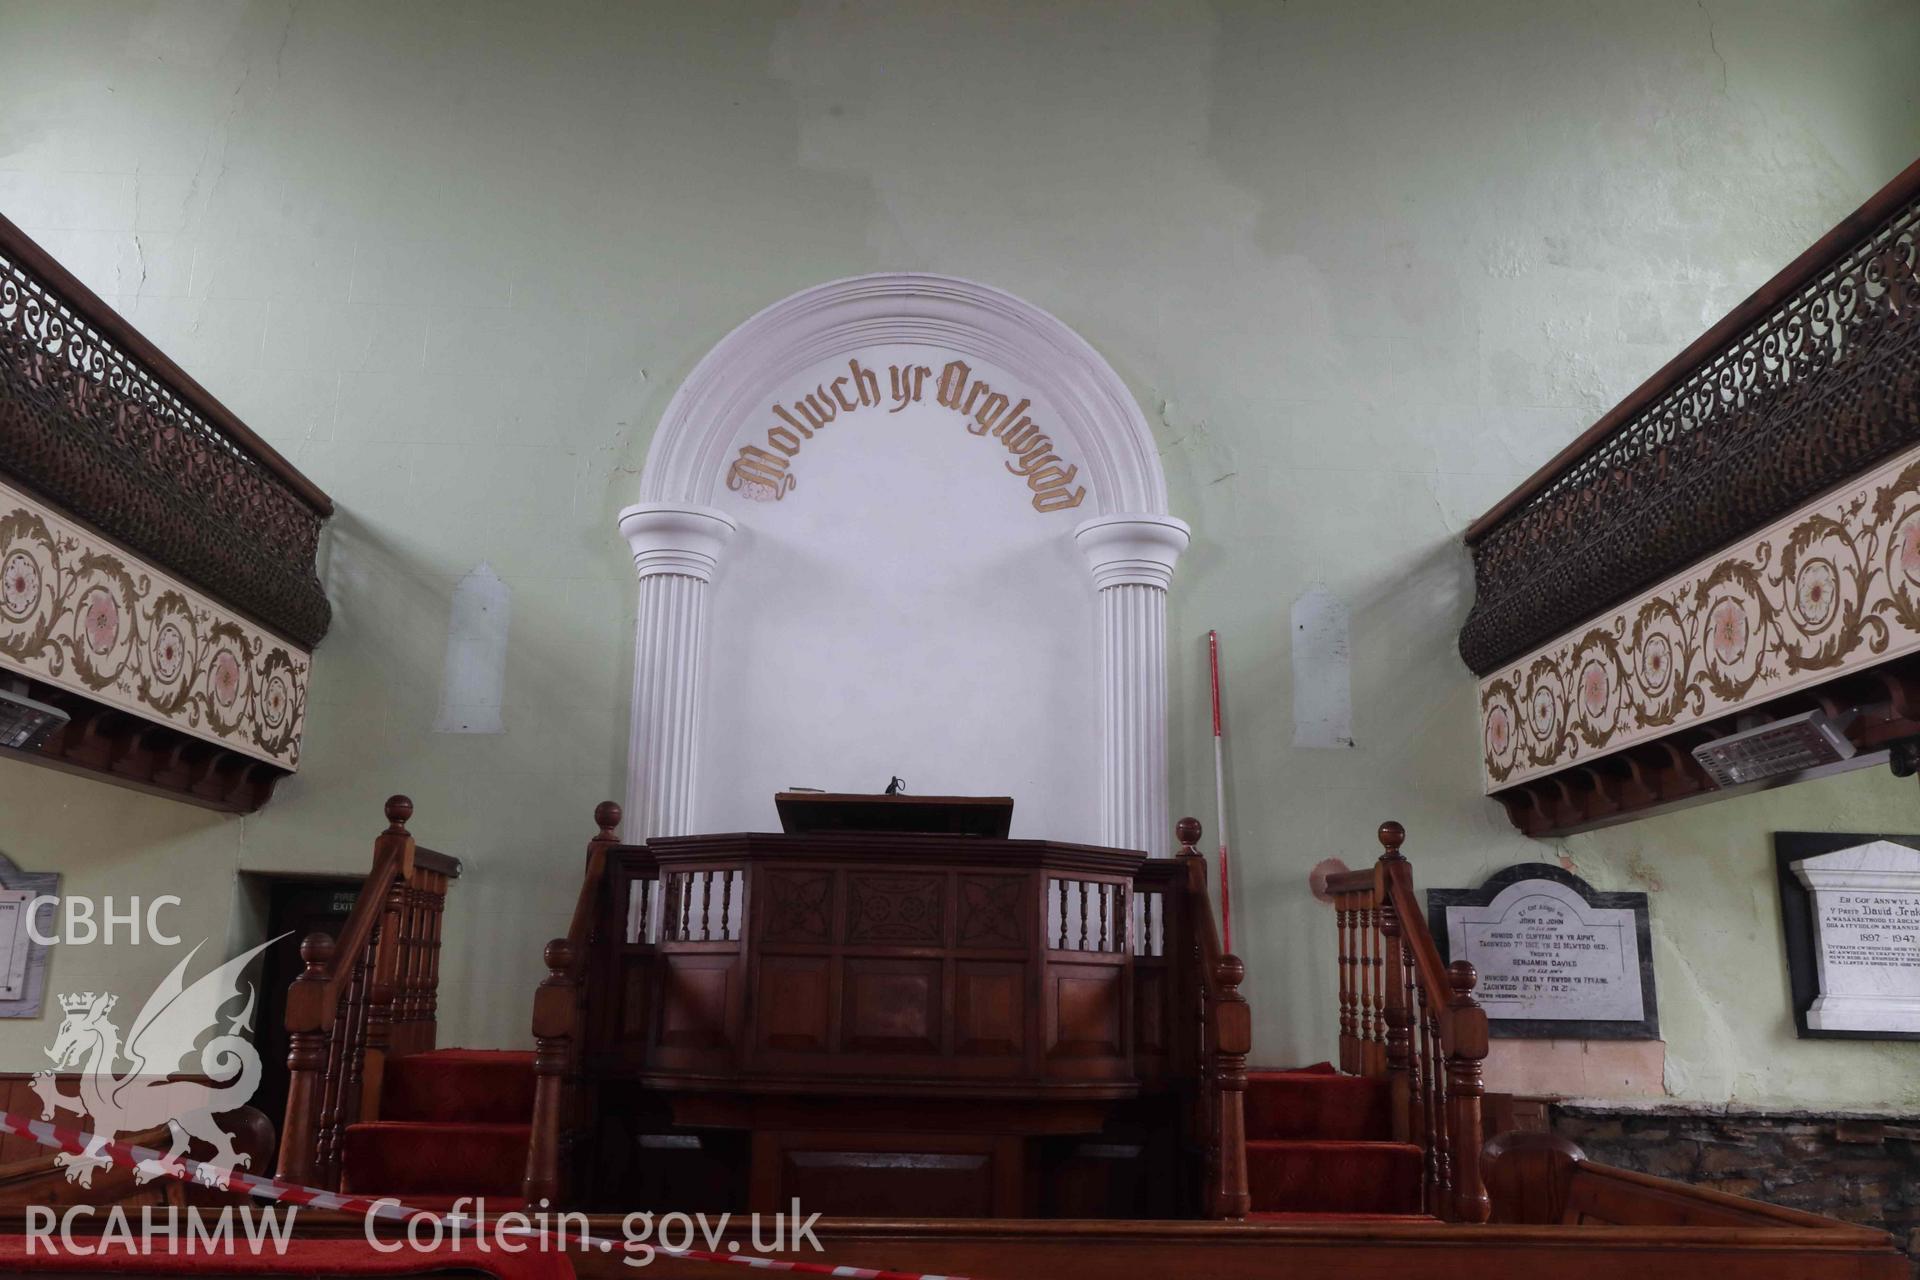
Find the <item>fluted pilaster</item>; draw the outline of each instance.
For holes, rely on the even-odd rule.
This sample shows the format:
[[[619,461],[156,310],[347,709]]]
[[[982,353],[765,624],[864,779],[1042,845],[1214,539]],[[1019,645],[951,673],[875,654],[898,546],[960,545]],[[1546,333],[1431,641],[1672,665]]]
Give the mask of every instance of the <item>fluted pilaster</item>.
[[[1156,515],[1116,515],[1087,520],[1075,529],[1075,540],[1087,558],[1099,596],[1102,697],[1101,843],[1169,855],[1167,746],[1166,595],[1175,563],[1190,541],[1188,526],[1175,518]]]
[[[625,835],[629,840],[690,833],[697,778],[698,735],[705,661],[706,593],[725,546],[737,526],[732,519],[716,509],[688,504],[649,503],[624,509],[619,527],[632,548],[639,581]]]

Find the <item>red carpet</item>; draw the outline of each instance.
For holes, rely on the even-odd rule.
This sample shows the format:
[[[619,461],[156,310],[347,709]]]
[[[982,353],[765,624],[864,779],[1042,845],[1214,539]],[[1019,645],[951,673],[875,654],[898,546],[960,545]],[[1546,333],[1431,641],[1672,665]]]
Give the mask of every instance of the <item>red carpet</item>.
[[[453,1049],[414,1055],[387,1065],[381,1120],[349,1126],[345,1136],[343,1189],[356,1193],[394,1196],[425,1207],[440,1207],[461,1194],[509,1202],[520,1192],[529,1137],[534,1082],[531,1053]],[[1303,1216],[1363,1219],[1420,1215],[1422,1158],[1419,1148],[1392,1140],[1388,1085],[1382,1080],[1342,1075],[1325,1063],[1299,1070],[1250,1072],[1246,1100],[1249,1178],[1254,1215],[1281,1220]]]
[[[350,1125],[345,1132],[342,1189],[353,1193],[409,1198],[421,1207],[436,1207],[427,1200],[466,1195],[513,1199],[520,1194],[529,1140],[534,1084],[531,1052],[449,1049],[408,1056],[389,1063],[383,1082],[382,1114],[379,1121]]]
[[[1391,1137],[1391,1117],[1388,1094],[1383,1082],[1370,1078],[1306,1072],[1250,1073],[1246,1107],[1246,1127],[1249,1138],[1276,1139],[1314,1139],[1364,1141]]]
[[[382,1119],[395,1119],[527,1124],[532,1114],[534,1087],[531,1053],[505,1050],[441,1049],[389,1061],[383,1078]]]
[[[1248,1172],[1254,1216],[1279,1220],[1296,1216],[1376,1218],[1420,1215],[1423,1157],[1418,1147],[1393,1141],[1388,1085],[1384,1080],[1341,1075],[1323,1063],[1299,1071],[1249,1072],[1246,1111]]]

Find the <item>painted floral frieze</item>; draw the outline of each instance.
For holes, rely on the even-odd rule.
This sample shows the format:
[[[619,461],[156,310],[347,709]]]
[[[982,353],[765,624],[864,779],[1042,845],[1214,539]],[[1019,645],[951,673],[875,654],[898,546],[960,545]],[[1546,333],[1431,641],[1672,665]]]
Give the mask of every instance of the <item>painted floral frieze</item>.
[[[310,654],[264,631],[31,498],[0,483],[0,665],[287,769],[297,768],[310,668]]]
[[[1829,497],[1801,509],[1741,546],[1699,565],[1481,681],[1484,784],[1489,793],[1603,755],[1920,647],[1920,450],[1911,450]]]

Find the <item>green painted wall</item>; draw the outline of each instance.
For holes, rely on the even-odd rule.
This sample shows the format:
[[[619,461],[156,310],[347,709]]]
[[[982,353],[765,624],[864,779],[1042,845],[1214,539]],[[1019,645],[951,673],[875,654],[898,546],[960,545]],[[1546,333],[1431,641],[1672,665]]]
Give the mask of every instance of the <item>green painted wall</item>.
[[[1305,891],[1306,868],[1332,854],[1360,864],[1379,818],[1403,819],[1422,883],[1463,884],[1514,861],[1564,855],[1601,886],[1650,890],[1670,1089],[1690,1101],[1920,1107],[1920,1046],[1795,1042],[1790,1029],[1768,834],[1774,828],[1920,829],[1913,784],[1861,774],[1543,846],[1520,840],[1478,792],[1474,684],[1452,650],[1470,583],[1458,533],[1476,515],[1920,151],[1913,64],[1920,14],[1910,3],[1013,4],[101,3],[0,0],[0,204],[337,498],[324,569],[337,623],[319,650],[304,769],[258,817],[226,819],[22,766],[0,764],[0,850],[86,894],[183,892],[182,932],[224,941],[235,927],[238,870],[362,870],[386,793],[410,792],[422,841],[462,857],[441,1010],[452,1042],[522,1044],[541,942],[563,926],[594,801],[621,791],[633,584],[612,517],[634,494],[650,431],[678,381],[712,342],[756,308],[819,280],[877,269],[936,269],[1015,290],[1078,328],[1130,382],[1160,438],[1175,510],[1196,532],[1174,589],[1175,809],[1211,813],[1202,635],[1217,626],[1228,648],[1238,926],[1263,1063],[1324,1057],[1332,1043],[1332,921]],[[514,592],[504,736],[433,734],[451,586],[484,560]],[[1353,607],[1355,748],[1331,753],[1292,747],[1287,609],[1316,582]],[[142,993],[177,956],[163,948],[63,948],[53,986]],[[0,1070],[38,1066],[50,1023],[0,1025]]]

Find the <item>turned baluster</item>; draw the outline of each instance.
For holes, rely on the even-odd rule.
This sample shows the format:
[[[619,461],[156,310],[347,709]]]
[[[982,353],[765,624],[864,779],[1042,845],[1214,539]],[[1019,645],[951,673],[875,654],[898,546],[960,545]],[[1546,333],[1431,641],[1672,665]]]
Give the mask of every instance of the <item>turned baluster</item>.
[[[1451,1148],[1452,1136],[1450,1124],[1449,1092],[1441,1010],[1431,1006],[1427,1012],[1432,1024],[1431,1108],[1433,1120],[1431,1132],[1431,1151],[1434,1170],[1434,1203],[1436,1216],[1451,1221],[1453,1212]]]
[[[1385,1067],[1388,1080],[1392,1130],[1396,1141],[1406,1141],[1410,1126],[1411,1014],[1406,1004],[1406,986],[1401,966],[1403,948],[1397,912],[1390,902],[1382,906],[1382,937],[1386,962],[1384,1019],[1386,1028]]]
[[[348,992],[344,983],[335,1001],[336,1015],[328,1031],[326,1055],[319,1082],[319,1112],[316,1130],[314,1165],[319,1185],[328,1189],[334,1185],[333,1176],[336,1140],[338,1136],[339,1092],[343,1073],[342,1066],[345,1038],[342,1032]]]
[[[403,990],[404,970],[400,954],[404,928],[406,886],[404,880],[396,880],[383,902],[384,913],[371,944],[375,956],[366,997],[364,1048],[357,1113],[361,1119],[378,1120],[386,1059],[406,1052],[408,1030]]]
[[[1424,1153],[1427,1136],[1425,1117],[1425,1072],[1419,1040],[1421,1015],[1418,1000],[1418,981],[1414,954],[1403,938],[1401,954],[1401,968],[1403,984],[1403,1006],[1408,1016],[1408,1069],[1406,1079],[1406,1118],[1408,1127],[1404,1140],[1421,1147]]]
[[[1442,1084],[1436,1069],[1439,1060],[1438,1039],[1433,1014],[1425,985],[1417,981],[1414,985],[1419,1036],[1418,1055],[1420,1066],[1419,1073],[1424,1084],[1421,1126],[1425,1170],[1424,1185],[1428,1212],[1441,1217],[1439,1198],[1441,1183],[1440,1150],[1443,1139],[1439,1101]]]
[[[1356,906],[1351,912],[1352,941],[1355,997],[1355,1074],[1370,1074],[1375,1013],[1373,1003],[1371,957],[1373,911],[1370,893],[1363,891],[1355,895]]]
[[[432,1050],[437,1045],[437,994],[443,936],[445,903],[448,878],[445,873],[436,872],[433,881],[435,891],[430,899],[426,941],[428,955],[426,996],[421,1016],[423,1024],[420,1040],[415,1047],[417,1052]]]
[[[404,973],[402,984],[405,998],[403,1052],[418,1052],[418,1043],[427,991],[425,932],[426,911],[425,892],[416,882],[416,874],[407,874],[402,881],[403,900],[405,904],[400,954]]]
[[[1340,1070],[1357,1076],[1357,1043],[1354,1035],[1354,923],[1349,905],[1353,895],[1334,893],[1334,914],[1340,935]]]
[[[344,1135],[347,1127],[361,1119],[360,1105],[364,1097],[367,1023],[370,1007],[373,952],[369,950],[362,953],[355,966],[345,1010],[346,1030],[344,1040],[346,1047],[338,1116],[334,1133],[331,1157],[332,1186],[338,1186],[341,1164],[344,1158]]]
[[[1471,963],[1459,959],[1448,968],[1450,988],[1449,1016],[1454,1038],[1447,1062],[1448,1125],[1451,1133],[1454,1220],[1472,1223],[1486,1223],[1490,1214],[1490,1202],[1483,1183],[1480,1165],[1482,1142],[1482,1062],[1488,1050],[1487,1018],[1473,993],[1478,977]]]
[[[1384,1004],[1381,911],[1380,900],[1376,897],[1367,912],[1367,974],[1370,1008],[1366,1068],[1369,1075],[1383,1075],[1385,1071],[1385,1013]]]

